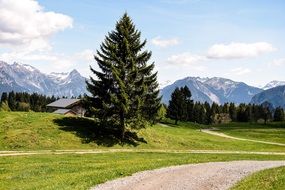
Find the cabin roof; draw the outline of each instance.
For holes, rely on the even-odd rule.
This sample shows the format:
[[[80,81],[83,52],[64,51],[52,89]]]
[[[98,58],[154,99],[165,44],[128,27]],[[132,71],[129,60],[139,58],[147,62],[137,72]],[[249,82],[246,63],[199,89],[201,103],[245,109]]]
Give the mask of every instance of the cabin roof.
[[[60,114],[64,114],[62,115],[69,113],[67,112],[71,112],[75,114],[77,113],[75,113],[70,109],[58,109],[52,113]]]
[[[66,108],[70,106],[80,102],[80,99],[60,99],[47,105],[47,107],[63,108]]]

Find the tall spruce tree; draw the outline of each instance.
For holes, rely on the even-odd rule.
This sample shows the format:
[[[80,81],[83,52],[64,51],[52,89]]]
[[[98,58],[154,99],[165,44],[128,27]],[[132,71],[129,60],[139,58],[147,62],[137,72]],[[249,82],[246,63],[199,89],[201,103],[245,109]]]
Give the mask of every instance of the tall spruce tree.
[[[175,120],[175,124],[177,124],[179,120],[187,120],[188,116],[187,111],[187,106],[191,101],[191,93],[188,87],[186,86],[183,87],[175,89],[171,95],[171,100],[170,98],[169,105],[167,111],[167,117],[168,117]]]
[[[234,103],[230,103],[229,110],[229,114],[232,121],[236,121],[237,119],[237,112],[236,107]]]
[[[185,103],[183,99],[183,95],[179,88],[176,88],[171,95],[171,100],[170,98],[169,103],[167,111],[167,117],[172,119],[175,120],[175,124],[177,125],[178,121],[182,119],[183,115],[183,108]]]
[[[279,107],[277,107],[274,112],[274,121],[284,121],[285,117],[284,119],[284,112],[283,108]]]
[[[147,64],[151,57],[151,52],[142,50],[146,44],[146,40],[142,41],[140,40],[141,32],[136,29],[130,17],[125,13],[121,19],[116,24],[115,30],[109,33],[102,44],[94,57],[101,71],[97,71],[91,67],[91,71],[95,74],[96,78],[91,77],[89,82],[87,82],[87,88],[91,95],[86,97],[87,101],[91,107],[90,109],[93,115],[103,123],[111,123],[111,126],[118,127],[121,133],[121,138],[124,139],[125,133],[127,127],[139,129],[145,126],[147,119],[152,119],[153,114],[157,112],[160,106],[160,97],[158,97],[158,92],[157,73],[153,73],[154,63]]]

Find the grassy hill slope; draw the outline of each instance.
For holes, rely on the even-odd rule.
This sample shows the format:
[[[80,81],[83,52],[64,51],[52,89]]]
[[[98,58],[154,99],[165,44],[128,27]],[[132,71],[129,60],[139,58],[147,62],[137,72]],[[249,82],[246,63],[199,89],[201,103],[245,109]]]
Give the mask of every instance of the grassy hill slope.
[[[0,112],[0,150],[28,150],[51,149],[91,149],[106,148],[110,147],[115,148],[159,149],[170,150],[218,150],[224,150],[263,151],[285,151],[285,147],[269,145],[223,138],[203,133],[198,130],[202,126],[189,123],[182,123],[178,126],[170,126],[154,125],[142,130],[136,135],[132,133],[129,134],[129,139],[123,146],[119,143],[119,139],[114,135],[107,132],[101,131],[100,127],[96,126],[92,120],[76,118],[70,118],[48,113],[20,112]],[[285,137],[285,130],[283,134]]]
[[[285,123],[283,122],[273,122],[275,123],[271,123],[264,125],[265,124],[251,123],[233,123],[214,126],[216,128],[220,130],[217,132],[222,132],[228,135],[236,137],[246,138],[256,140],[268,141],[270,142],[285,143]]]

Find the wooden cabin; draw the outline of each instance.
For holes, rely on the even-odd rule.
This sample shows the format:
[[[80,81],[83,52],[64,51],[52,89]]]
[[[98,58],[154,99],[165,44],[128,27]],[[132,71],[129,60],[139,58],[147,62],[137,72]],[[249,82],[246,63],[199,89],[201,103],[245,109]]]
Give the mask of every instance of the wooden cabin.
[[[49,107],[53,112],[53,113],[65,115],[78,116],[84,116],[84,115],[86,111],[83,107],[82,102],[82,100],[78,99],[60,99],[47,105],[48,109]]]

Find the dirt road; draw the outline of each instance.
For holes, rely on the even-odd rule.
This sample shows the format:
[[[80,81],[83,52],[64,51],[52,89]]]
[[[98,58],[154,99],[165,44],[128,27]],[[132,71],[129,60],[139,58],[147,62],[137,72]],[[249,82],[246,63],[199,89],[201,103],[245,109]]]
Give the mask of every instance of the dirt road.
[[[234,161],[230,162],[216,162],[204,163],[170,167],[149,171],[140,172],[128,177],[110,181],[92,188],[92,190],[127,190],[125,189],[134,190],[197,190],[223,190],[228,189],[244,177],[254,172],[268,168],[281,166],[285,166],[285,161]]]

